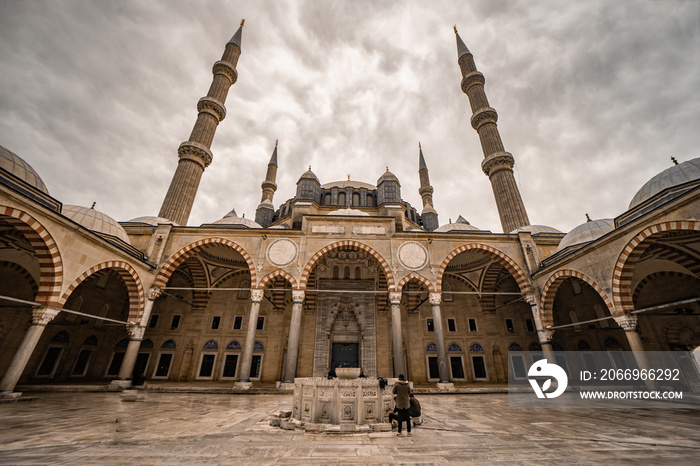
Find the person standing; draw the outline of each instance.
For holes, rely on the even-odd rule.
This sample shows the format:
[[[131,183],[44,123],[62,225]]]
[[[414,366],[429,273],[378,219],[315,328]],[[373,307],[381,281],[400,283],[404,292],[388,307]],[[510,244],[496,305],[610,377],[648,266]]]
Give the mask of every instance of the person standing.
[[[394,384],[393,393],[395,396],[395,401],[398,412],[398,432],[397,436],[402,437],[402,424],[405,420],[407,427],[407,436],[411,437],[411,423],[409,411],[410,407],[411,407],[410,400],[411,389],[409,384],[406,380],[404,374],[399,374],[399,380]]]

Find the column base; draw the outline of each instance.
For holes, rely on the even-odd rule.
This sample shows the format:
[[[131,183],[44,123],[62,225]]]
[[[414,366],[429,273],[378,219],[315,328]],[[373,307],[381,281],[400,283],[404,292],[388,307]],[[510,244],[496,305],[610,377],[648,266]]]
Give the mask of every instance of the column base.
[[[281,382],[278,387],[278,389],[282,390],[286,390],[293,391],[295,386],[293,382]]]
[[[21,397],[22,396],[22,392],[7,391],[2,391],[4,392],[0,392],[0,398],[3,399],[16,399]]]
[[[252,387],[252,382],[237,381],[234,385],[233,389],[250,390]]]
[[[454,391],[456,390],[454,384],[450,382],[446,383],[437,383],[436,386],[437,389],[443,391]]]

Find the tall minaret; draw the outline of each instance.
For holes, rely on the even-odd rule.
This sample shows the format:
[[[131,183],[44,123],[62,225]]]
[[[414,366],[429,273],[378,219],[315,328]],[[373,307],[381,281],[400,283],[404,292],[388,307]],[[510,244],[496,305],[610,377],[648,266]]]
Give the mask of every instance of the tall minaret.
[[[463,91],[469,98],[473,114],[471,118],[471,125],[478,133],[485,158],[482,163],[482,169],[489,178],[491,182],[503,230],[506,233],[530,224],[523,202],[513,175],[514,158],[511,154],[505,151],[496,124],[498,116],[495,110],[490,107],[484,91],[485,78],[476,68],[472,55],[460,37],[455,26],[458,55],[458,62],[462,76],[461,87]]]
[[[261,202],[257,208],[256,212],[255,221],[262,226],[265,227],[269,226],[272,222],[274,214],[274,207],[272,203],[273,195],[277,188],[276,182],[277,164],[277,149],[278,141],[276,141],[275,147],[268,165],[265,181],[261,184],[262,190],[262,197]]]
[[[433,231],[439,227],[438,215],[434,208],[432,196],[434,190],[430,183],[428,169],[422,152],[422,148],[419,141],[419,172],[420,184],[419,193],[422,199],[423,207],[421,215],[424,229],[428,231]]]
[[[229,89],[237,80],[236,66],[241,53],[241,39],[244,19],[239,28],[231,39],[226,45],[222,58],[214,64],[213,69],[214,78],[207,95],[199,100],[197,107],[199,113],[197,120],[188,141],[182,143],[178,149],[179,162],[160,211],[159,216],[171,220],[179,225],[186,225],[190,214],[203,171],[211,163],[213,158],[210,148],[217,126],[225,117],[226,111],[224,104]]]

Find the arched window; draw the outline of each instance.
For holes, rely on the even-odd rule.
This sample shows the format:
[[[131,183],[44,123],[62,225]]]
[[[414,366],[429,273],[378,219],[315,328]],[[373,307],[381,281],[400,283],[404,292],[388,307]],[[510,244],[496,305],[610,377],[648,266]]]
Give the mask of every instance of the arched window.
[[[376,206],[375,205],[374,196],[370,194],[368,194],[367,197],[367,206],[372,207]]]
[[[484,352],[484,348],[478,343],[472,343],[470,346],[469,351],[472,352]]]
[[[161,345],[161,349],[176,349],[176,344],[174,340],[170,339],[168,340],[167,340]]]
[[[331,193],[326,193],[324,196],[324,200],[323,204],[326,205],[330,205],[331,203]]]
[[[456,343],[451,343],[448,348],[448,352],[461,352],[463,351],[460,345]]]
[[[239,342],[235,340],[229,342],[226,347],[226,350],[241,350],[241,346]]]
[[[338,279],[339,277],[339,268],[338,266],[334,266],[333,269],[333,277],[334,279]]]
[[[523,351],[522,347],[517,343],[512,343],[509,347],[509,351]]]
[[[355,266],[355,279],[359,280],[360,279],[362,278],[361,273],[361,269],[358,265],[356,268]]]
[[[213,340],[210,340],[204,344],[202,349],[205,350],[218,350],[218,346],[217,342]]]
[[[451,292],[451,287],[448,283],[444,283],[443,286],[443,293],[442,297],[444,302],[449,302],[453,301],[453,296]]]
[[[350,279],[351,277],[350,272],[350,268],[349,266],[345,266],[344,271],[344,279]]]
[[[437,347],[435,343],[432,342],[428,344],[426,348],[426,352],[437,352]]]
[[[338,205],[343,206],[347,205],[346,204],[346,195],[344,192],[340,192],[338,198]]]
[[[360,204],[360,194],[356,192],[354,192],[352,196],[352,205],[355,206],[359,206]]]

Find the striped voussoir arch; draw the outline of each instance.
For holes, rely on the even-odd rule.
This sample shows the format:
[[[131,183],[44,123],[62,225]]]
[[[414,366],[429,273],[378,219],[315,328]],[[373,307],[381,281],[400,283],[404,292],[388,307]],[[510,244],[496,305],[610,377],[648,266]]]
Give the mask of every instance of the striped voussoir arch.
[[[654,243],[646,250],[650,253],[653,253],[656,258],[672,261],[688,270],[692,274],[700,277],[700,260],[693,256],[682,250],[667,244]]]
[[[128,294],[129,306],[128,321],[133,322],[138,322],[144,309],[145,297],[141,280],[134,268],[126,262],[120,261],[107,261],[96,265],[85,271],[77,278],[73,282],[64,293],[59,301],[61,307],[65,304],[73,291],[90,276],[102,270],[109,269],[118,274],[123,281],[127,289]]]
[[[564,280],[572,277],[580,279],[592,287],[604,301],[611,315],[615,315],[613,303],[609,296],[602,289],[598,284],[583,273],[573,270],[566,269],[560,270],[551,275],[545,284],[542,291],[540,305],[540,315],[543,325],[554,325],[553,318],[553,306],[556,294],[559,287]]]
[[[311,272],[319,261],[331,252],[340,249],[347,249],[366,253],[375,259],[381,267],[387,279],[387,286],[389,291],[395,291],[395,280],[392,272],[386,261],[380,254],[370,247],[364,244],[354,241],[346,240],[330,244],[318,251],[308,262],[303,271],[299,285],[299,289],[305,289]]]
[[[286,272],[280,269],[278,269],[268,274],[262,278],[258,287],[259,288],[263,289],[272,284],[273,284],[275,278],[282,277],[288,281],[293,289],[298,289],[298,285],[296,281],[293,276]]]
[[[405,276],[399,283],[396,288],[398,290],[402,290],[405,285],[412,280],[415,280],[422,283],[428,287],[429,292],[435,292],[435,288],[430,280],[415,272],[411,272],[411,273]]]
[[[207,278],[207,274],[203,264],[196,256],[189,256],[184,262],[189,270],[193,283],[193,287],[205,289],[210,287]],[[193,290],[192,305],[192,309],[196,311],[204,311],[210,298],[211,292],[206,290]]]
[[[673,221],[656,224],[646,228],[639,233],[626,244],[619,256],[614,269],[612,282],[613,302],[615,306],[619,311],[627,314],[634,310],[634,304],[632,288],[632,279],[635,266],[649,246],[653,244],[654,240],[668,232],[675,231],[695,231],[700,230],[700,222],[687,220],[685,221]]]
[[[485,292],[495,292],[499,279],[503,270],[501,263],[497,261],[489,264],[483,275],[481,286],[481,290]],[[482,310],[485,312],[495,312],[496,306],[496,296],[492,294],[481,295]]]
[[[682,272],[672,271],[658,271],[650,274],[643,278],[635,287],[633,294],[633,302],[636,302],[640,294],[647,285],[652,281],[658,278],[667,277],[674,277],[682,280],[686,280],[687,282],[688,289],[698,289],[698,283],[700,283],[700,278]]]
[[[451,260],[459,254],[471,250],[483,251],[487,254],[491,254],[500,264],[504,266],[509,273],[514,277],[519,287],[521,293],[526,294],[532,293],[533,289],[527,276],[517,264],[515,261],[502,252],[492,247],[482,244],[474,243],[461,246],[450,253],[443,261],[438,272],[437,285],[437,291],[442,292],[442,282],[445,271]]]
[[[240,253],[246,262],[250,271],[252,288],[256,288],[257,276],[254,264],[248,253],[239,245],[229,240],[222,238],[207,238],[190,244],[173,254],[161,268],[154,282],[154,287],[162,288],[165,287],[171,275],[181,264],[186,259],[197,252],[197,250],[206,248],[207,245],[216,244],[220,244],[230,247]]]
[[[48,306],[56,306],[58,302],[63,279],[63,263],[57,245],[47,230],[35,219],[30,215],[20,210],[5,206],[0,206],[0,218],[14,227],[23,234],[34,250],[40,269],[40,280],[35,299],[38,303]]]
[[[33,297],[36,296],[38,292],[38,285],[33,277],[25,268],[20,265],[13,262],[5,261],[0,261],[0,268],[4,268],[15,271],[28,283],[31,288]]]

